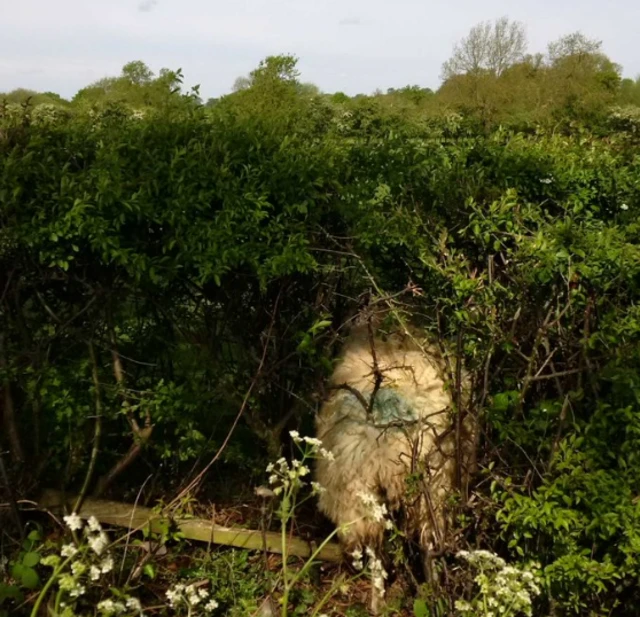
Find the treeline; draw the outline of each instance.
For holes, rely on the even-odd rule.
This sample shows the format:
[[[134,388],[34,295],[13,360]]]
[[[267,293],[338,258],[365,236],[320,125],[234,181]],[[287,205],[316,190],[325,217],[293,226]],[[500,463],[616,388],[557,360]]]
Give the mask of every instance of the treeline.
[[[338,104],[367,100],[396,110],[430,116],[456,111],[475,118],[486,127],[504,123],[523,128],[527,123],[551,123],[575,121],[597,124],[613,113],[627,121],[637,122],[640,103],[640,75],[634,79],[622,77],[622,68],[604,53],[601,42],[588,38],[578,31],[549,44],[546,53],[529,53],[525,28],[522,24],[503,19],[477,25],[455,47],[451,58],[443,64],[441,85],[436,91],[417,85],[349,97],[343,93],[325,94],[312,84],[299,83],[299,88],[309,96],[322,98]],[[162,68],[157,76],[141,60],[125,64],[119,77],[106,77],[82,89],[68,102],[55,93],[39,93],[19,88],[0,97],[10,104],[46,104],[69,109],[86,109],[115,104],[125,104],[139,111],[167,104],[182,87],[182,72]],[[294,58],[289,55],[269,58],[275,71],[286,79],[293,77]],[[197,88],[185,97],[192,104],[217,105],[221,99],[201,100]],[[256,72],[244,77],[239,77],[233,85],[233,93],[251,86]]]
[[[565,105],[553,125],[531,119],[524,130],[490,121],[475,108],[422,113],[433,96],[415,89],[352,99],[320,95],[299,79],[294,58],[276,57],[264,60],[232,94],[209,106],[177,88],[179,74],[154,77],[139,64],[98,92],[98,98],[136,81],[136,104],[117,98],[79,110],[26,106],[0,108],[0,366],[2,447],[10,451],[17,487],[56,485],[71,491],[123,495],[144,485],[144,499],[164,498],[216,455],[226,480],[208,479],[215,499],[262,482],[265,463],[287,450],[287,429],[308,433],[346,323],[364,306],[391,308],[433,335],[450,340],[474,377],[470,410],[480,421],[479,471],[469,503],[460,496],[458,525],[448,540],[450,553],[467,546],[487,547],[514,560],[539,560],[545,576],[539,614],[635,614],[640,600],[640,464],[640,226],[640,166],[637,125],[606,110],[598,117]],[[455,594],[434,584],[430,593],[452,612]],[[448,78],[450,82],[488,78],[491,66]],[[494,84],[520,71],[522,63],[495,70]]]

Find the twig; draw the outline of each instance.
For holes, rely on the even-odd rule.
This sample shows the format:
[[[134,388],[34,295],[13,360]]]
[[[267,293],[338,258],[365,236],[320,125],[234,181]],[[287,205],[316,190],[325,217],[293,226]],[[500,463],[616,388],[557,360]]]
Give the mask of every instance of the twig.
[[[384,376],[379,367],[375,346],[375,342],[371,320],[371,316],[368,317],[367,323],[367,327],[370,346],[373,362],[373,366],[372,373],[374,377],[374,387],[370,397],[369,403],[366,409],[368,418],[372,416],[376,396],[384,379]]]
[[[91,364],[93,385],[94,386],[95,424],[93,442],[89,466],[86,473],[84,482],[74,508],[75,513],[79,511],[86,496],[94,473],[99,452],[100,443],[102,428],[102,410],[99,379],[97,361],[94,345],[90,342],[88,346]]]

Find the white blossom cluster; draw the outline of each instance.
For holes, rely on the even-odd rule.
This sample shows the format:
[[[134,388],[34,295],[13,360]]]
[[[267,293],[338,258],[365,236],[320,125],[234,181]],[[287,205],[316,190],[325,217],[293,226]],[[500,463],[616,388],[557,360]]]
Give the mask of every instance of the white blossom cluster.
[[[88,519],[86,525],[78,514],[73,513],[64,517],[65,523],[70,530],[76,532],[83,532],[86,542],[77,546],[71,543],[61,546],[60,555],[53,554],[46,556],[40,561],[43,565],[55,568],[68,564],[68,569],[63,567],[63,571],[58,575],[57,584],[66,601],[60,604],[66,608],[62,615],[75,615],[72,606],[81,596],[86,595],[91,585],[98,585],[103,576],[114,570],[114,560],[112,555],[105,552],[109,544],[109,538],[97,519],[93,516]],[[137,598],[124,596],[121,600],[105,599],[97,604],[97,608],[103,617],[108,617],[133,614],[143,616],[141,603]]]
[[[366,556],[368,557],[367,562],[373,586],[379,597],[383,597],[385,593],[385,581],[388,577],[388,574],[384,568],[381,560],[377,557],[375,551],[368,545],[365,549]],[[353,566],[358,570],[364,569],[364,556],[362,550],[356,549],[350,554],[353,558]]]
[[[478,587],[478,593],[471,601],[461,600],[456,601],[455,607],[459,614],[465,617],[507,617],[523,614],[528,617],[532,616],[532,599],[541,593],[539,585],[539,564],[533,564],[530,569],[521,569],[508,565],[505,560],[485,549],[475,551],[460,551],[457,556],[465,561],[479,573],[473,578]]]
[[[138,599],[131,597],[124,602],[117,600],[108,599],[98,603],[97,608],[104,617],[109,617],[122,615],[130,611],[134,611],[141,614],[141,605]]]
[[[273,488],[273,492],[278,495],[292,486],[295,488],[302,486],[301,478],[308,475],[311,471],[308,467],[297,460],[293,460],[290,465],[283,456],[274,463],[270,463],[267,467],[267,471],[271,474],[269,477],[269,483]]]
[[[319,456],[330,461],[335,461],[333,454],[322,446],[321,440],[310,437],[301,437],[297,431],[290,431],[290,435],[295,443],[300,446],[305,445],[302,461],[295,459],[290,463],[283,457],[267,466],[266,471],[270,474],[268,480],[275,495],[286,493],[290,488],[298,489],[304,485],[304,478],[310,474],[310,469],[305,463],[306,459]],[[312,494],[319,494],[325,490],[318,482],[311,481]]]
[[[165,593],[171,608],[178,608],[182,606],[186,606],[191,614],[191,610],[201,604],[206,612],[210,612],[218,608],[219,604],[215,599],[211,598],[208,590],[203,588],[199,588],[194,584],[186,585],[181,583],[177,583]]]
[[[377,522],[384,522],[385,529],[393,529],[393,522],[388,518],[389,514],[385,503],[379,503],[375,496],[371,493],[361,491],[358,492],[358,496],[368,510],[368,516]]]
[[[290,431],[290,435],[294,442],[299,445],[305,443],[310,446],[311,454],[318,454],[323,458],[332,462],[335,460],[333,453],[322,446],[322,442],[320,439],[309,437],[301,437],[298,431]]]

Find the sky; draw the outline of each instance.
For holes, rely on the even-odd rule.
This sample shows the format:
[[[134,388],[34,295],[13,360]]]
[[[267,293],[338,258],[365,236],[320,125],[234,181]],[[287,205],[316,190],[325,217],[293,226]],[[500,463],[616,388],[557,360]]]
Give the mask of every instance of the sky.
[[[624,76],[635,77],[640,73],[638,38],[640,31],[640,2],[633,0],[385,0],[0,0],[0,93],[23,87],[39,91],[53,91],[70,98],[81,88],[101,78],[118,75],[123,65],[132,60],[143,60],[155,73],[162,68],[182,69],[187,87],[198,83],[204,99],[229,92],[236,78],[249,73],[267,55],[290,53],[298,56],[303,81],[312,82],[326,92],[342,91],[350,95],[412,84],[438,88],[442,63],[451,55],[452,48],[476,23],[507,16],[526,25],[530,52],[544,51],[549,42],[577,30],[603,42],[603,51],[623,67]]]

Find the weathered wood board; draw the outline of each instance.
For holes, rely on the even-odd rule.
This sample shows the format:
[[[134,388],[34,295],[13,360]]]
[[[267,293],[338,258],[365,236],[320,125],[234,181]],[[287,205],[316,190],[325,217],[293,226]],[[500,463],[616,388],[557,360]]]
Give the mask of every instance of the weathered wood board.
[[[263,550],[266,545],[267,552],[282,554],[282,539],[279,533],[245,529],[224,527],[203,519],[189,518],[173,520],[186,539],[253,550]],[[158,531],[164,519],[150,508],[100,499],[86,498],[78,514],[85,519],[93,516],[102,523],[132,529],[144,528],[148,524],[152,531]],[[78,498],[69,494],[64,497],[60,491],[45,489],[38,502],[42,508],[60,511],[65,504],[71,509]],[[305,558],[311,556],[316,548],[304,540],[291,536],[287,543],[287,551],[289,555]],[[341,548],[336,542],[330,542],[323,547],[317,556],[321,561],[337,562],[341,561]]]

